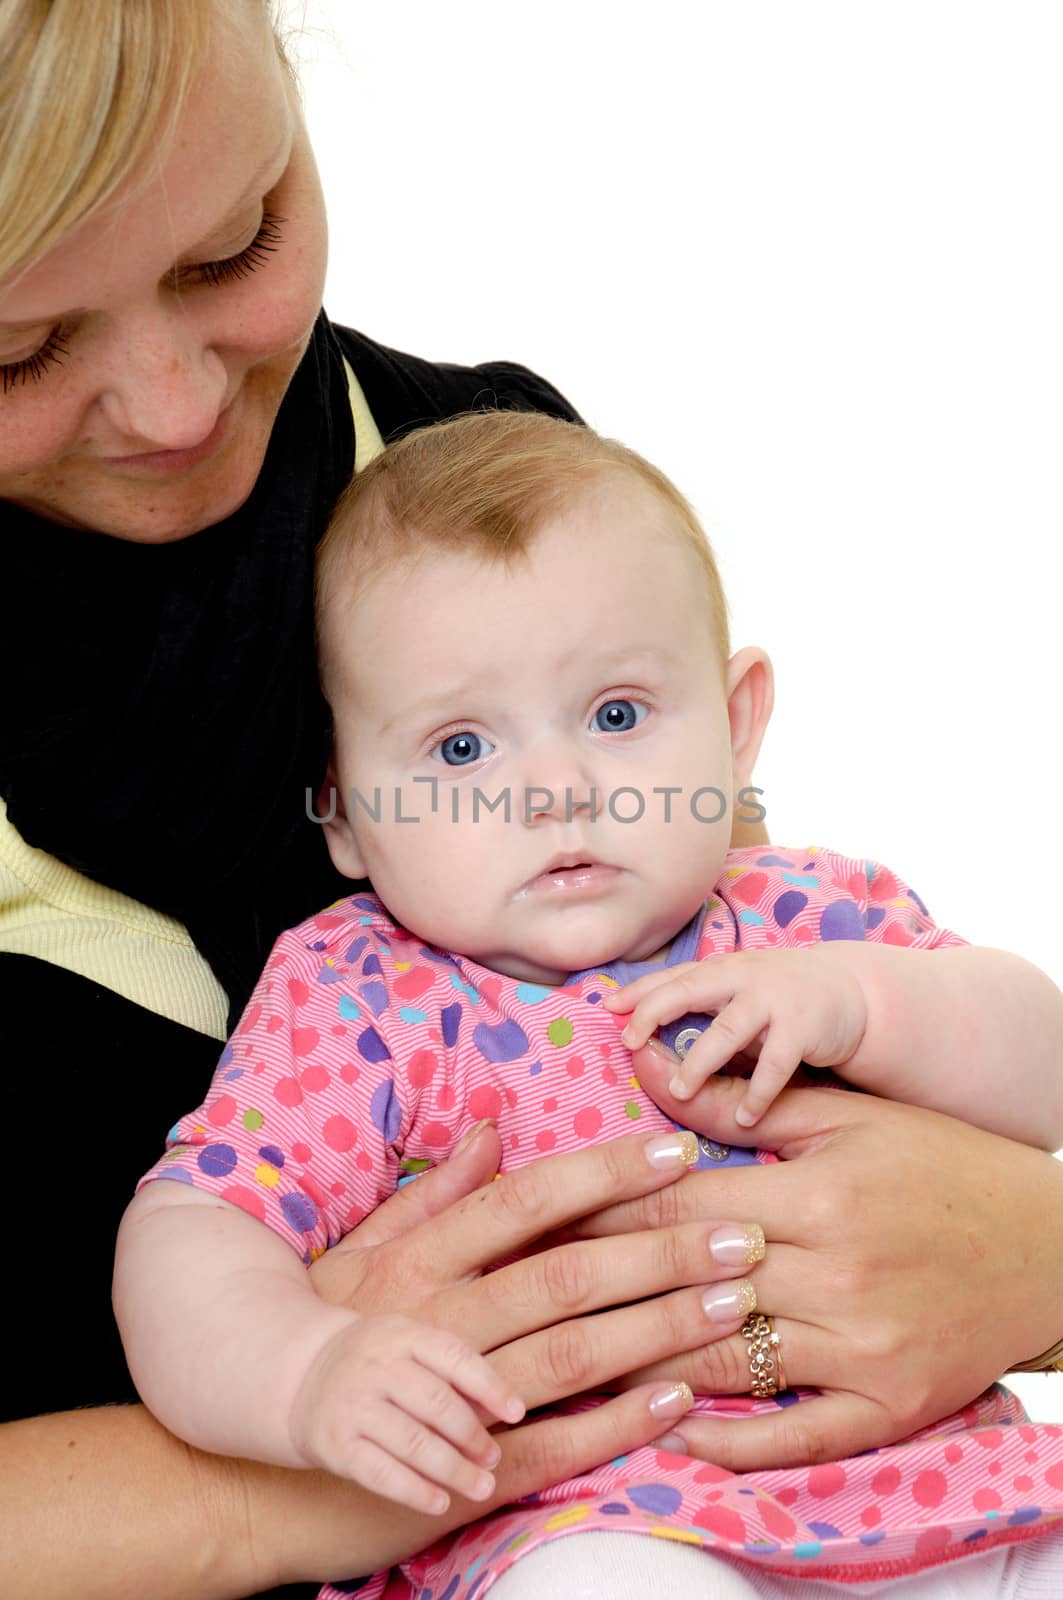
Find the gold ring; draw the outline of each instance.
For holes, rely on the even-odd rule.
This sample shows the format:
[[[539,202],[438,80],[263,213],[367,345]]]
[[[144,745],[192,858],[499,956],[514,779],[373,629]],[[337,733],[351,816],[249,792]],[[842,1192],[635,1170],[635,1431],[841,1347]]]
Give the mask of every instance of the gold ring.
[[[743,1322],[741,1332],[747,1342],[751,1382],[751,1394],[757,1398],[771,1398],[785,1385],[778,1348],[780,1339],[774,1328],[772,1318],[762,1312],[753,1312]]]

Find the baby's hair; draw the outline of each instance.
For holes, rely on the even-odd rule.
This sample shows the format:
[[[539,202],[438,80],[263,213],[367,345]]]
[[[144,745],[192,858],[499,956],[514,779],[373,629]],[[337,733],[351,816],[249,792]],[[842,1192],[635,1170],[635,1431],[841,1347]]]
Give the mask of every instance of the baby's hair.
[[[514,561],[527,556],[544,521],[603,480],[627,476],[645,484],[666,507],[679,539],[692,551],[704,572],[710,625],[723,667],[730,654],[726,603],[710,544],[690,504],[660,470],[623,444],[584,427],[535,412],[484,411],[418,429],[388,447],[354,478],[339,500],[317,553],[316,602],[320,643],[323,618],[340,595],[353,594],[381,570],[424,549],[471,552],[488,560]]]

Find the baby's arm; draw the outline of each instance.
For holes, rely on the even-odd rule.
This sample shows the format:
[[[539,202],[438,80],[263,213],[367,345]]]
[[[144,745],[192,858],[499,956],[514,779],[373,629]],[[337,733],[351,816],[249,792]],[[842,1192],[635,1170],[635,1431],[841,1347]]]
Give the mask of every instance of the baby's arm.
[[[605,998],[606,1009],[631,1013],[621,1038],[634,1051],[644,1046],[657,1027],[688,1012],[714,1012],[715,1020],[677,1067],[670,1089],[677,1099],[691,1100],[709,1076],[742,1051],[760,1054],[736,1121],[752,1127],[800,1064],[833,1069],[849,1081],[887,1097],[947,1113],[1002,1135],[1053,1150],[1063,1144],[1063,995],[1045,975],[1020,958],[999,951],[967,947],[921,949],[852,940],[835,940],[797,950],[757,950],[720,956],[651,974]]]
[[[808,951],[839,964],[858,980],[866,998],[867,1019],[860,1045],[839,1070],[846,1079],[894,1099],[940,1111],[1002,1135],[1053,1151],[1063,1145],[1063,993],[1042,971],[1015,955],[989,948],[968,947],[928,950],[841,941]]]
[[[115,1309],[132,1376],[147,1406],[172,1432],[201,1449],[291,1467],[322,1467],[420,1511],[440,1513],[450,1504],[442,1485],[478,1501],[491,1495],[498,1449],[472,1408],[476,1402],[499,1420],[519,1421],[524,1406],[483,1357],[455,1336],[401,1316],[362,1316],[318,1299],[296,1254],[278,1235],[237,1207],[184,1183],[157,1181],[141,1191],[128,1208],[119,1233],[114,1284]]]

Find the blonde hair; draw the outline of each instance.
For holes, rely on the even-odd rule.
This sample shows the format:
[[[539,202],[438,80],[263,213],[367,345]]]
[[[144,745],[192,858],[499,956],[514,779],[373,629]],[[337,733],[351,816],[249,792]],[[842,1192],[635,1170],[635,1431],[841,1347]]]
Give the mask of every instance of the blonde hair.
[[[682,543],[693,552],[705,576],[711,634],[725,666],[730,653],[726,602],[711,546],[692,508],[665,474],[631,449],[588,428],[535,412],[477,412],[417,430],[390,446],[355,477],[339,499],[317,553],[316,604],[320,642],[323,617],[338,596],[386,566],[425,547],[452,551],[471,550],[486,559],[510,561],[527,555],[544,521],[602,478],[626,475],[644,483],[664,505]]]
[[[106,203],[153,149],[164,147],[175,127],[197,69],[204,57],[218,0],[0,0],[0,281],[23,270]]]

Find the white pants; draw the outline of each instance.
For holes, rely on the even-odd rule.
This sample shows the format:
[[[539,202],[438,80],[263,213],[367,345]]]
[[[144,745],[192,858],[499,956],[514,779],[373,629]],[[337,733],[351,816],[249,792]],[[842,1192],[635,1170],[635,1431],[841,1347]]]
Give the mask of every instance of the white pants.
[[[521,1559],[490,1587],[490,1600],[654,1600],[842,1600],[842,1596],[888,1595],[891,1600],[1060,1600],[1063,1595],[1063,1525],[1057,1530],[1000,1551],[962,1558],[922,1574],[875,1584],[827,1584],[815,1579],[780,1578],[752,1563],[731,1561],[696,1548],[643,1535],[594,1531],[558,1537]]]

